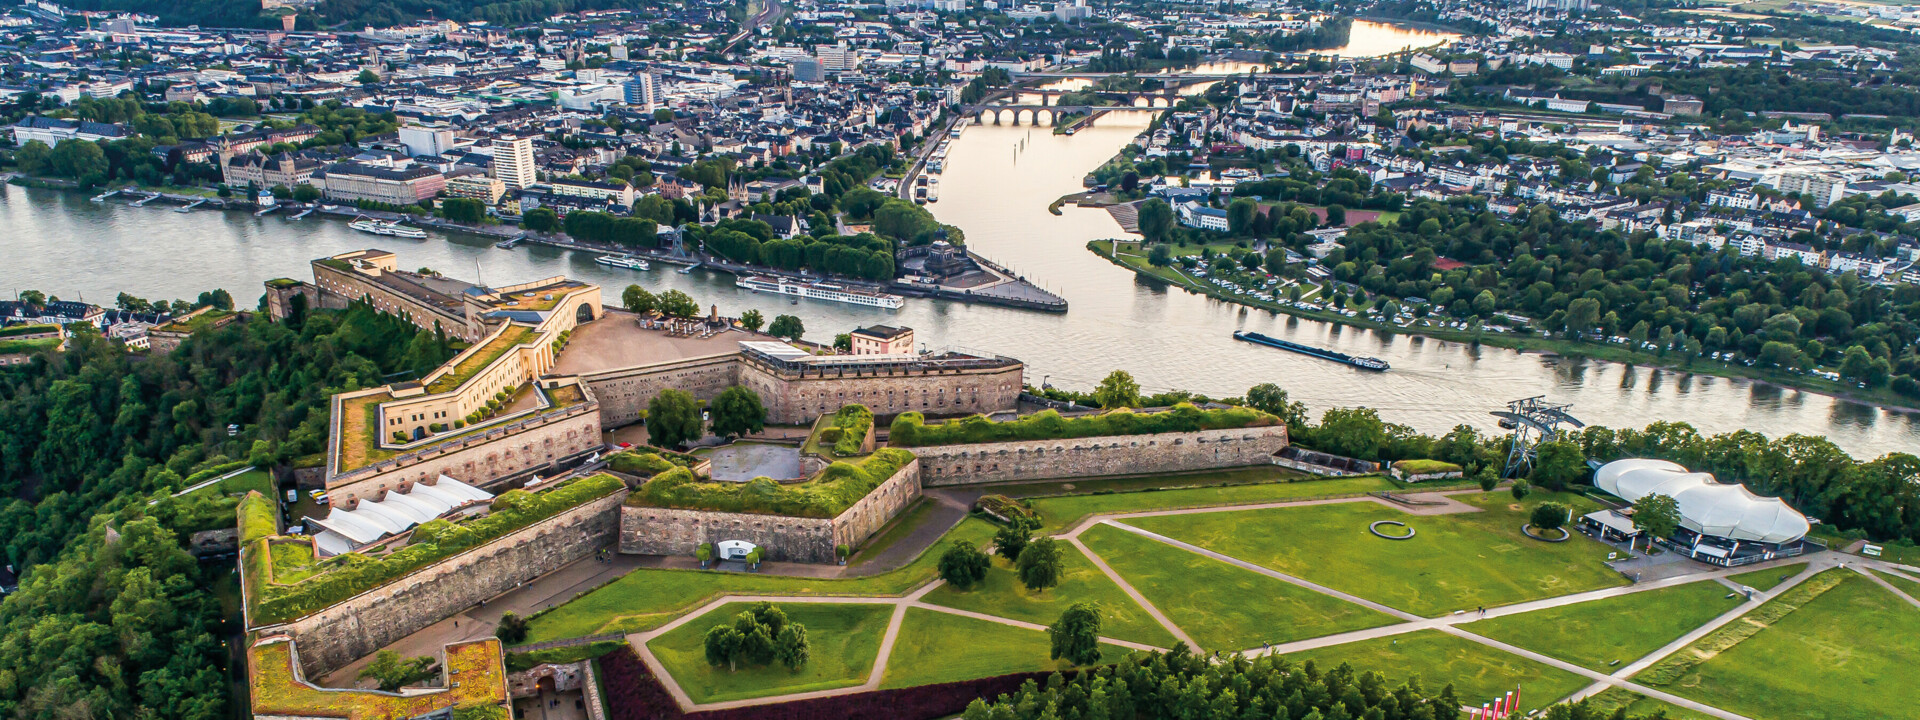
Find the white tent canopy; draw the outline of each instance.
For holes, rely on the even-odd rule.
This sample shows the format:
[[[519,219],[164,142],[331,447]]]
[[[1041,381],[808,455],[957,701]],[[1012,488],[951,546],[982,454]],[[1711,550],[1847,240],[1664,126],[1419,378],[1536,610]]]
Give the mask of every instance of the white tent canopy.
[[[324,520],[309,518],[308,522],[324,529],[314,537],[321,552],[326,555],[339,554],[406,530],[472,503],[489,501],[493,495],[441,474],[434,485],[416,483],[408,493],[390,492],[380,501],[363,501],[353,510],[333,509]]]
[[[1690,472],[1683,466],[1664,460],[1637,458],[1618,460],[1604,465],[1595,472],[1595,486],[1632,503],[1652,493],[1670,496],[1677,502],[1683,527],[1701,534],[1741,541],[1786,544],[1802,539],[1811,528],[1808,519],[1780,499],[1757,496],[1743,485],[1718,483],[1711,474]]]

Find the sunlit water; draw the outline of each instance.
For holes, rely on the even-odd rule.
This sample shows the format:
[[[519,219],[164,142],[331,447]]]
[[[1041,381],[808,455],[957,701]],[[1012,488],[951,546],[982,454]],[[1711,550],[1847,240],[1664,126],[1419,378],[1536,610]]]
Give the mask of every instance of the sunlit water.
[[[1178,388],[1215,395],[1237,395],[1253,383],[1277,382],[1314,407],[1363,404],[1422,431],[1442,432],[1462,422],[1493,430],[1488,411],[1533,394],[1574,404],[1574,414],[1591,424],[1638,427],[1657,420],[1684,420],[1710,433],[1750,428],[1774,436],[1796,433],[1825,435],[1860,457],[1920,447],[1920,417],[1755,383],[1537,356],[1305,321],[1225,303],[1142,280],[1083,248],[1087,241],[1121,234],[1105,210],[1066,207],[1058,217],[1046,211],[1053,198],[1081,189],[1081,178],[1144,128],[1148,113],[1111,113],[1072,137],[1055,136],[1046,127],[973,125],[953,144],[934,214],[964,229],[971,246],[1069,299],[1072,310],[1063,315],[912,299],[896,313],[810,300],[795,304],[737,289],[728,275],[663,268],[641,273],[599,266],[586,254],[541,247],[496,251],[490,239],[431,232],[423,241],[370,236],[349,230],[341,220],[212,211],[172,212],[171,207],[89,202],[85,195],[6,186],[0,204],[0,292],[28,289],[110,305],[116,292],[163,298],[191,297],[208,288],[225,287],[246,304],[258,297],[261,281],[282,275],[307,279],[309,259],[368,246],[396,251],[404,267],[425,267],[497,284],[564,274],[603,284],[610,302],[628,282],[655,290],[680,289],[730,315],[751,308],[800,316],[815,340],[872,322],[911,326],[930,347],[961,346],[1018,357],[1028,363],[1029,380],[1088,390],[1111,369],[1128,369],[1149,392]],[[1380,375],[1232,340],[1239,328],[1386,359],[1394,369]]]

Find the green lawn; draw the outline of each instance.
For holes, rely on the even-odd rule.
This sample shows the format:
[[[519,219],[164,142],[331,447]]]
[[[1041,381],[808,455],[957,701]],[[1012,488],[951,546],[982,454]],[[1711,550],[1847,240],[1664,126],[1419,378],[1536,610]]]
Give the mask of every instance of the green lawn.
[[[858,579],[818,579],[690,570],[638,569],[533,618],[528,643],[612,633],[631,633],[654,628],[723,593],[814,596],[900,595],[934,578],[939,556],[951,540],[968,539],[983,547],[990,541],[996,526],[970,517],[908,566],[895,571]]]
[[[1694,583],[1470,623],[1461,627],[1465,630],[1602,672],[1608,672],[1612,662],[1629,663],[1654,651],[1725,612],[1738,606],[1744,599],[1725,597],[1732,591],[1717,582],[1701,581]]]
[[[1909,595],[1920,600],[1920,583],[1888,573],[1875,570],[1875,574]]]
[[[1712,716],[1703,714],[1621,688],[1610,688],[1592,697],[1593,706],[1602,711],[1602,718],[1611,713],[1615,708],[1626,708],[1629,717],[1643,718],[1662,711],[1666,713],[1668,720],[1717,720]]]
[[[909,608],[893,649],[881,688],[895,688],[967,680],[1013,673],[1071,668],[1067,661],[1050,659],[1050,640],[1046,633],[919,608]],[[1102,663],[1115,662],[1126,655],[1126,649],[1104,644]]]
[[[1211,559],[1107,525],[1099,525],[1080,536],[1084,543],[1206,650],[1240,650],[1394,623],[1396,619],[1363,607],[1314,592],[1268,576]]]
[[[1526,538],[1519,530],[1532,506],[1551,499],[1570,504],[1580,513],[1592,508],[1592,501],[1575,495],[1536,492],[1523,504],[1504,492],[1454,496],[1485,511],[1441,516],[1416,516],[1373,502],[1353,502],[1305,507],[1139,518],[1129,524],[1427,617],[1480,606],[1490,607],[1626,584],[1626,580],[1603,564],[1608,548],[1579,536],[1565,543],[1547,543]],[[1403,520],[1418,533],[1414,539],[1399,541],[1377,538],[1368,532],[1369,523],[1379,520]]]
[[[1838,585],[1749,638],[1703,662],[1662,689],[1754,718],[1798,718],[1810,720],[1860,720],[1914,716],[1914,690],[1920,683],[1920,613],[1875,584],[1849,573]]]
[[[1377,670],[1386,675],[1391,687],[1417,675],[1428,692],[1436,692],[1450,682],[1462,704],[1477,706],[1518,687],[1523,689],[1519,704],[1524,711],[1548,706],[1589,684],[1586,678],[1435,630],[1423,631],[1295,653],[1285,656],[1297,662],[1313,659],[1322,669],[1332,669],[1344,661],[1359,670]]]
[[[1394,490],[1399,487],[1382,476],[1353,477],[1212,487],[1192,487],[1166,490],[1043,498],[1034,499],[1032,503],[1049,532],[1068,529],[1089,515],[1282,501],[1313,497],[1362,495],[1368,492]]]
[[[702,639],[710,628],[733,623],[737,615],[751,607],[750,603],[729,603],[653,640],[647,646],[696,704],[854,686],[867,681],[893,609],[889,605],[793,603],[780,606],[790,621],[806,626],[810,649],[810,661],[796,673],[780,665],[732,670],[707,664]]]
[[[1806,570],[1806,563],[1802,562],[1784,566],[1751,571],[1728,576],[1727,580],[1764,592],[1770,590],[1794,576]]]
[[[255,468],[236,476],[227,479],[218,484],[221,493],[226,495],[243,494],[249,491],[258,491],[270,497],[275,494],[274,483],[270,472]]]
[[[987,579],[966,592],[945,584],[923,598],[925,602],[1051,626],[1068,607],[1077,602],[1093,602],[1102,610],[1102,636],[1171,648],[1177,640],[1140,607],[1078,550],[1065,543],[1059,543],[1063,560],[1063,572],[1059,585],[1041,592],[1029,591],[1018,579],[1010,562],[996,557]]]

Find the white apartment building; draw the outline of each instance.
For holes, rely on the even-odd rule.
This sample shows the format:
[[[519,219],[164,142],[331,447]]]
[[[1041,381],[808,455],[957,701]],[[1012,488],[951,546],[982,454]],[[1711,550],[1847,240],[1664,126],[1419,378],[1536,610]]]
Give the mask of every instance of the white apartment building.
[[[523,189],[536,183],[537,175],[532,137],[503,137],[494,138],[492,147],[493,151],[492,168],[494,176],[502,181],[511,190]]]

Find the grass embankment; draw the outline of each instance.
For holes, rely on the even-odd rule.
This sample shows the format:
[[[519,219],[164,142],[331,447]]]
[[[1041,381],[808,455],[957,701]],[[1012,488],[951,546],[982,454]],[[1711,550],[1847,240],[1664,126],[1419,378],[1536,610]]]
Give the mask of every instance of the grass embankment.
[[[1398,636],[1362,641],[1286,655],[1297,663],[1313,659],[1323,671],[1344,662],[1358,668],[1381,670],[1387,677],[1388,688],[1417,675],[1429,689],[1451,682],[1461,702],[1476,707],[1518,687],[1523,689],[1519,704],[1524,712],[1548,706],[1589,684],[1586,678],[1436,630],[1423,630]]]
[[[965,539],[983,547],[989,544],[997,528],[984,520],[968,518],[906,567],[869,577],[849,579],[819,579],[710,571],[638,569],[533,618],[528,643],[653,629],[722,594],[817,596],[900,596],[934,578],[939,557],[954,540]]]
[[[1125,408],[1100,414],[1068,418],[1051,409],[1006,422],[996,422],[981,414],[929,426],[919,412],[906,412],[897,416],[890,426],[889,443],[898,447],[909,447],[1153,434],[1278,425],[1279,419],[1251,408],[1242,407],[1202,410],[1189,403],[1181,403],[1168,410],[1157,412],[1134,412]]]
[[[1080,540],[1205,650],[1235,651],[1390,624],[1396,619],[1363,607],[1308,590],[1268,576],[1201,556],[1118,528],[1100,524],[1082,535]]]
[[[533,328],[509,323],[501,333],[461,360],[445,374],[433,380],[426,388],[427,392],[433,394],[448,392],[456,389],[494,363],[512,349],[528,342],[536,332]]]
[[[753,604],[730,602],[651,641],[648,647],[695,703],[709,703],[846,687],[862,684],[871,671],[893,609],[891,605],[795,603],[778,605],[789,621],[806,627],[811,659],[796,672],[776,663],[767,666],[715,667],[706,661],[703,640],[710,628],[734,624],[736,616]]]
[[[1809,579],[1736,622],[1708,636],[1635,677],[1635,681],[1751,717],[1762,718],[1822,718],[1829,720],[1910,717],[1913,711],[1913,689],[1920,685],[1920,613],[1876,584],[1845,570],[1830,570]]]
[[[1069,669],[1070,662],[1050,659],[1050,641],[1047,633],[920,608],[910,608],[906,613],[881,684],[881,688],[897,688],[967,680],[1021,672]],[[1116,662],[1127,654],[1126,648],[1102,644],[1102,664]]]
[[[833,518],[866,496],[914,459],[912,453],[894,448],[882,448],[857,463],[842,461],[832,463],[814,479],[801,483],[783,485],[763,477],[744,483],[699,481],[688,468],[679,467],[657,474],[626,498],[629,506],[672,508],[822,518]]]
[[[293,681],[291,642],[278,642],[250,649],[253,672],[249,673],[250,698],[253,712],[260,715],[307,717],[315,715],[360,720],[378,720],[426,715],[442,709],[501,704],[507,701],[498,642],[490,639],[450,646],[446,650],[446,668],[458,684],[437,692],[400,696],[363,691],[322,690]]]
[[[1429,617],[1481,606],[1496,606],[1626,584],[1624,579],[1603,564],[1608,548],[1580,537],[1564,543],[1547,543],[1526,538],[1519,530],[1531,508],[1551,499],[1585,512],[1597,506],[1589,499],[1572,494],[1536,492],[1525,502],[1515,502],[1507,493],[1480,493],[1455,498],[1481,508],[1482,512],[1421,517],[1368,501],[1301,507],[1130,519],[1129,524],[1407,611]],[[1405,522],[1418,534],[1413,539],[1395,541],[1372,536],[1369,524],[1382,519]]]
[[[1614,663],[1626,664],[1645,656],[1739,605],[1745,598],[1727,596],[1734,593],[1718,582],[1702,581],[1684,585],[1470,623],[1462,629],[1601,672],[1609,672]]]
[[[1259,468],[1224,472],[1241,474],[1249,477],[1272,476],[1275,480],[1253,484],[1202,486],[1146,491],[1035,498],[1031,502],[1048,532],[1069,529],[1089,516],[1166,509],[1177,509],[1363,495],[1370,492],[1396,490],[1399,486],[1384,477],[1375,475],[1324,479],[1300,475],[1276,468]]]
[[[1214,298],[1292,316],[1400,334],[1416,335],[1453,342],[1476,343],[1518,351],[1568,356],[1724,378],[1750,380],[1847,399],[1862,403],[1911,409],[1920,403],[1887,389],[1865,390],[1842,382],[1771,368],[1734,364],[1701,357],[1687,357],[1630,349],[1619,345],[1587,342],[1542,336],[1460,330],[1430,326],[1405,327],[1372,319],[1364,313],[1352,318],[1329,311],[1303,308],[1233,293],[1170,267],[1152,267],[1145,255],[1112,252],[1112,240],[1097,240],[1088,242],[1087,248],[1116,265]],[[1198,245],[1191,254],[1198,254]]]
[[[872,411],[863,405],[849,404],[831,415],[823,416],[816,421],[813,431],[803,443],[802,453],[834,459],[847,459],[861,457],[866,436],[873,427],[874,419]]]

